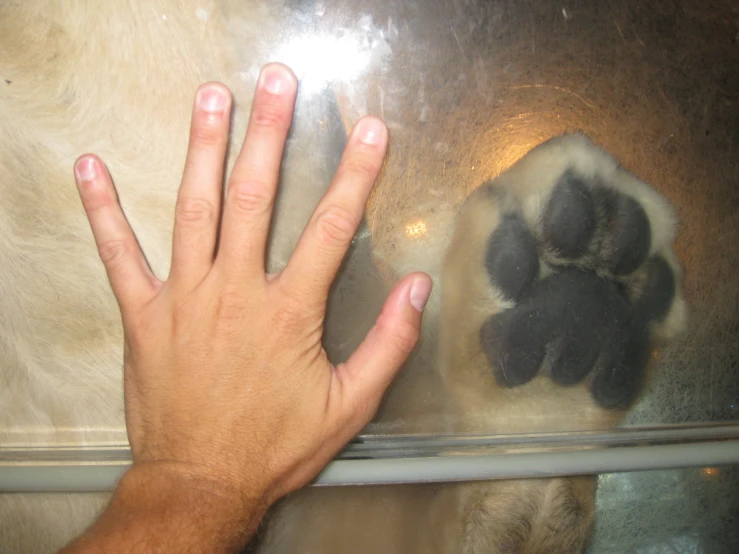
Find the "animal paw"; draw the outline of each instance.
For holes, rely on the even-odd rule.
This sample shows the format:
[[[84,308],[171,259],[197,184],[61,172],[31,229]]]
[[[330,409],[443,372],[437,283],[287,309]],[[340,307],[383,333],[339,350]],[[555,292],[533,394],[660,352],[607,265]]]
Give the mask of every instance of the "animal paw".
[[[442,285],[443,302],[460,304],[453,312],[468,320],[464,326],[446,325],[446,333],[467,333],[470,337],[451,339],[451,364],[464,363],[464,356],[455,356],[454,349],[478,350],[499,387],[518,387],[543,374],[562,387],[585,383],[598,406],[607,409],[622,409],[633,402],[641,388],[654,342],[671,338],[685,327],[685,308],[681,287],[681,270],[673,249],[676,220],[672,207],[657,191],[619,166],[614,159],[581,135],[564,135],[537,146],[502,176],[474,191],[461,210],[445,264]]]

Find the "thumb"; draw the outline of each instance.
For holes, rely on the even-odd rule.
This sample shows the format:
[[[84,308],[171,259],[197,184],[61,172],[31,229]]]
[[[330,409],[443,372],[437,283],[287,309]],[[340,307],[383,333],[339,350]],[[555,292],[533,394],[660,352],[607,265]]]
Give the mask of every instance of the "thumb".
[[[423,273],[414,273],[403,278],[390,293],[376,322],[363,341],[347,362],[335,368],[341,373],[340,378],[344,385],[343,389],[344,397],[342,404],[350,413],[359,428],[363,427],[373,416],[385,391],[414,348],[420,335],[422,314],[431,292],[432,286],[431,278]]]

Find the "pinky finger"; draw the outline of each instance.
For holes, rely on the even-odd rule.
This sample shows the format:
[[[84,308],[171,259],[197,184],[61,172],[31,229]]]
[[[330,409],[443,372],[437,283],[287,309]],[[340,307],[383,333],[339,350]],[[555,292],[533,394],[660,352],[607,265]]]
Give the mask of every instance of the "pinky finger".
[[[97,245],[99,256],[105,267],[112,288],[124,317],[129,310],[135,310],[150,300],[156,293],[160,283],[152,273],[146,261],[136,238],[121,209],[116,192],[106,168],[100,159],[91,155],[85,155],[78,159],[74,168],[75,178],[83,205]]]

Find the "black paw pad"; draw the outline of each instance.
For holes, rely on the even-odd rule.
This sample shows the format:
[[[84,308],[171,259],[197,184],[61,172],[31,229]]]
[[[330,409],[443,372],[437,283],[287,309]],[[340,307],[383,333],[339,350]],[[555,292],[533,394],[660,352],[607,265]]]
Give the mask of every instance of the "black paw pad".
[[[564,386],[574,385],[582,381],[592,369],[598,359],[597,340],[591,330],[584,336],[578,339],[568,336],[558,339],[552,346],[552,352],[550,366],[550,373],[554,381],[558,384]]]
[[[549,305],[549,316],[552,320],[549,326],[555,330],[549,347],[548,366],[552,379],[560,385],[573,385],[583,380],[594,367],[599,356],[604,333],[604,314],[609,311],[609,305],[619,294],[611,283],[590,272],[569,268],[554,274],[542,280],[533,297],[537,297],[537,303]]]
[[[562,386],[575,385],[590,375],[594,376],[590,385],[593,398],[603,408],[620,408],[633,400],[640,387],[648,359],[649,347],[648,332],[644,322],[629,304],[616,284],[593,273],[574,268],[567,268],[548,276],[535,284],[526,298],[516,306],[488,319],[482,327],[480,335],[481,344],[499,384],[508,387],[523,385],[532,379],[542,370],[547,370],[554,381]]]
[[[596,213],[591,192],[584,181],[569,171],[563,175],[555,186],[546,207],[543,217],[543,229],[544,239],[548,247],[552,249],[558,257],[569,259],[577,259],[585,253],[596,229]]]
[[[539,274],[539,259],[535,240],[522,219],[514,214],[507,214],[489,239],[485,262],[489,277],[494,285],[499,288],[508,299],[517,300],[526,293]]]
[[[626,408],[635,398],[642,385],[649,356],[649,343],[647,329],[634,320],[633,326],[614,329],[614,334],[610,336],[604,348],[597,368],[594,374],[590,389],[593,397],[600,406],[606,409],[613,409]]]
[[[544,358],[545,341],[532,342],[531,337],[542,336],[536,328],[538,321],[525,317],[524,311],[510,310],[501,314],[491,317],[483,324],[480,334],[481,345],[487,356],[490,366],[494,369],[496,380],[501,386],[510,387],[522,385],[534,378],[538,373]]]
[[[651,228],[645,211],[637,201],[630,197],[610,190],[603,189],[598,192],[605,208],[605,235],[603,245],[603,259],[605,268],[615,275],[627,275],[633,272],[645,262],[648,256],[651,245]]]

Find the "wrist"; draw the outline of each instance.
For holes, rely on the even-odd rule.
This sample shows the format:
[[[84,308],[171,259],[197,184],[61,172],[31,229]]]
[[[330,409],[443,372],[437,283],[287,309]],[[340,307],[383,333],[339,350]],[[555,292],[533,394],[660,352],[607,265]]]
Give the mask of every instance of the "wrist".
[[[203,511],[238,521],[251,518],[256,514],[263,515],[268,506],[261,496],[246,492],[225,482],[198,472],[186,464],[175,462],[156,462],[135,463],[123,476],[116,489],[113,500],[119,503],[122,509],[142,509],[159,510],[165,507],[169,509]]]
[[[183,464],[164,462],[136,463],[123,475],[106,510],[88,535],[69,552],[105,551],[104,544],[118,544],[121,552],[120,544],[136,544],[136,552],[160,552],[169,551],[192,552],[235,552],[244,547],[257,528],[268,507],[267,503],[260,498],[253,497],[214,479],[197,474]]]

